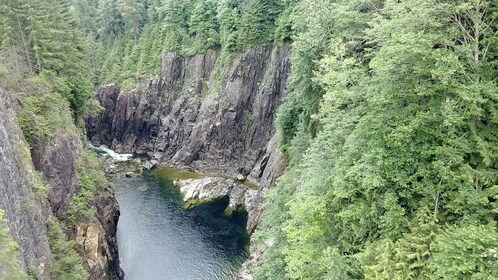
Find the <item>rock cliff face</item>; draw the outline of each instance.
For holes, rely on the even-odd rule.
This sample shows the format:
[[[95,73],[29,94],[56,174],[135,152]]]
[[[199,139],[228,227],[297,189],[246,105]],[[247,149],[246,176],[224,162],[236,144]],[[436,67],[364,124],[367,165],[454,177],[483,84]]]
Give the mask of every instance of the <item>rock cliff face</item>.
[[[53,215],[63,222],[66,217],[66,211],[71,202],[74,195],[78,193],[79,189],[76,178],[76,158],[82,151],[83,145],[76,130],[70,130],[66,133],[59,134],[31,144],[31,150],[24,139],[16,114],[19,109],[10,99],[8,94],[0,89],[0,209],[4,210],[10,234],[19,246],[21,269],[37,275],[42,279],[51,279],[50,270],[53,260],[47,238],[47,218]],[[79,250],[84,266],[90,274],[90,279],[96,279],[119,278],[119,265],[115,235],[117,221],[119,214],[119,209],[112,190],[108,189],[95,197],[94,204],[98,222],[90,227],[93,231],[86,231],[84,237],[86,245],[93,241],[92,246],[98,254],[88,255],[85,247]],[[46,197],[39,195],[35,197],[34,190],[41,182],[42,178],[48,185],[48,193]],[[77,229],[66,228],[66,232],[70,238],[77,239]]]
[[[125,92],[115,85],[105,86],[98,91],[97,97],[105,110],[99,117],[87,119],[87,129],[89,138],[94,145],[105,144],[118,151],[127,152],[145,153],[168,165],[179,167],[188,167],[195,170],[235,176],[240,173],[257,183],[268,185],[274,180],[277,173],[270,169],[271,157],[278,157],[278,151],[269,149],[268,145],[275,132],[273,124],[276,110],[285,95],[285,88],[290,67],[289,63],[289,45],[273,49],[267,46],[253,48],[235,57],[230,65],[222,66],[219,53],[214,51],[188,58],[182,58],[174,53],[163,53],[162,58],[162,70],[159,76],[143,83],[141,88]]]
[[[31,152],[32,159],[35,169],[42,173],[51,187],[49,188],[48,199],[52,213],[60,219],[64,218],[66,210],[73,196],[78,192],[78,188],[76,180],[76,173],[75,158],[81,151],[83,146],[79,138],[78,134],[72,133],[58,135],[50,139],[45,139],[44,142],[39,142],[33,145]]]
[[[276,48],[265,46],[255,47],[235,56],[230,64],[223,64],[223,60],[218,52],[214,51],[188,58],[181,58],[175,53],[163,53],[162,58],[162,67],[160,75],[144,82],[135,90],[123,91],[117,84],[101,87],[96,96],[105,110],[99,116],[87,119],[86,125],[89,139],[95,145],[106,145],[117,151],[146,154],[164,164],[175,167],[192,169],[198,171],[226,175],[234,177],[242,175],[260,186],[259,190],[251,199],[248,223],[248,232],[252,233],[262,216],[258,208],[262,198],[262,190],[271,186],[283,170],[285,163],[279,149],[274,124],[276,111],[286,94],[286,85],[290,70],[290,47],[286,45]],[[258,259],[253,253],[251,260]]]
[[[98,222],[88,225],[81,223],[74,229],[68,228],[69,237],[77,241],[78,252],[82,257],[83,265],[90,275],[90,279],[100,279],[119,278],[120,272],[115,235],[117,222],[119,215],[119,209],[111,188],[100,193],[95,197],[93,202]],[[46,215],[52,214],[64,222],[66,215],[66,211],[72,200],[73,196],[77,194],[79,190],[76,178],[76,159],[82,151],[83,146],[78,133],[74,131],[52,137],[34,145],[30,151],[35,169],[42,173],[49,186],[49,190],[47,199],[51,210]],[[78,241],[83,241],[83,245],[92,243],[96,254],[88,254],[88,246],[81,246]],[[83,235],[81,230],[85,229]],[[95,233],[90,236],[90,232]]]
[[[119,207],[114,196],[113,190],[110,187],[108,190],[102,191],[94,198],[94,206],[96,209],[98,222],[89,224],[83,222],[78,224],[74,232],[74,240],[76,241],[77,249],[82,257],[83,265],[90,275],[90,280],[111,279],[122,279],[124,275],[119,265],[119,259],[117,247],[116,230],[119,215]]]
[[[100,273],[105,272],[108,279],[123,279],[124,273],[120,267],[117,240],[116,235],[117,225],[120,213],[119,210],[119,206],[115,197],[113,187],[109,187],[107,190],[100,193],[94,199],[94,204],[97,211],[97,218],[100,224],[99,227],[99,245],[100,257],[103,261],[104,266],[100,269]],[[95,273],[95,279],[105,279],[106,277],[99,276]]]
[[[32,188],[33,184],[34,169],[29,157],[29,151],[25,142],[16,117],[15,111],[6,93],[0,89],[0,209],[4,210],[10,234],[19,247],[20,263],[22,271],[33,270],[38,271],[42,279],[49,279],[49,269],[53,260],[46,235],[45,217],[39,200],[35,198]]]

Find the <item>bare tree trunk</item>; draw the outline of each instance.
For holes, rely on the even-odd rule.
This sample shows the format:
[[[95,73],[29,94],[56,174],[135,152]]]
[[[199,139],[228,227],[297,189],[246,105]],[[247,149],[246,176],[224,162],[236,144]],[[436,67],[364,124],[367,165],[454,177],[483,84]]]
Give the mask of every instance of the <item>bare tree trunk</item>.
[[[29,51],[27,43],[24,36],[24,33],[21,26],[19,19],[17,17],[17,23],[18,25],[21,38],[23,47],[25,53],[27,64],[28,62],[29,71],[31,71],[33,70],[31,60],[29,55]]]

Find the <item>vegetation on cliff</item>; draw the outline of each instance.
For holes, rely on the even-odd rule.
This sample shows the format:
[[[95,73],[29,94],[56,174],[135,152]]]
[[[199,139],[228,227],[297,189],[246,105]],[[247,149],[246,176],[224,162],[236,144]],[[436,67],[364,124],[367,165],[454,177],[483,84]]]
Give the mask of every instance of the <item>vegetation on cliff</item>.
[[[6,221],[4,217],[4,211],[0,209],[0,279],[4,279],[19,280],[28,278],[27,274],[21,271],[18,266],[18,262],[19,258],[17,250],[17,245],[15,241],[11,237],[9,234],[9,230],[6,224]]]
[[[257,237],[264,250],[263,265],[254,271],[257,279],[355,279],[496,278],[496,233],[498,184],[497,159],[497,82],[498,48],[497,3],[487,0],[435,1],[431,0],[393,1],[389,0],[213,1],[119,1],[91,6],[96,16],[107,15],[92,28],[96,45],[110,50],[101,66],[96,65],[98,82],[129,82],[158,72],[161,50],[177,51],[186,57],[212,48],[220,49],[226,54],[237,52],[250,45],[292,41],[292,70],[287,101],[280,109],[277,118],[282,148],[289,158],[289,166],[274,188],[267,192],[266,215]],[[135,21],[126,16],[132,6],[135,10]]]
[[[209,49],[222,49],[227,56],[234,52],[238,52],[251,45],[285,41],[290,39],[290,31],[287,18],[295,0],[144,0],[106,0],[102,1],[84,0],[74,2],[86,32],[88,41],[92,48],[90,55],[95,84],[114,83],[129,85],[138,79],[157,74],[160,67],[160,52],[165,51],[176,51],[185,56],[202,53]]]
[[[72,279],[79,280],[88,279],[89,275],[82,266],[80,257],[75,250],[76,244],[74,240],[67,240],[61,224],[56,218],[49,218],[49,229],[47,234],[51,251],[54,257],[54,264],[52,270],[52,275],[53,279]]]
[[[80,189],[77,195],[72,198],[72,202],[68,210],[68,223],[72,226],[76,226],[78,222],[84,222],[88,223],[95,222],[96,219],[95,210],[92,206],[94,198],[96,193],[100,193],[105,188],[109,187],[109,183],[104,173],[104,167],[102,161],[97,156],[94,151],[86,150],[81,154],[80,154],[77,160],[77,173],[76,175]]]
[[[90,79],[90,71],[84,50],[86,46],[79,28],[77,16],[69,0],[53,0],[47,1],[31,0],[0,1],[0,54],[1,66],[0,77],[3,87],[8,90],[14,89],[20,92],[40,91],[39,95],[31,97],[43,100],[48,93],[55,92],[65,99],[70,105],[75,119],[82,117],[89,110],[92,87]]]
[[[16,95],[21,107],[19,118],[27,139],[32,145],[64,129],[72,129],[72,123],[60,115],[69,107],[75,121],[96,108],[89,99],[93,86],[110,82],[126,84],[159,72],[161,51],[177,51],[184,57],[220,48],[227,57],[251,45],[292,41],[292,73],[287,101],[280,109],[277,118],[282,147],[289,159],[287,170],[274,187],[266,193],[265,218],[255,237],[264,250],[262,265],[253,272],[259,279],[498,279],[497,201],[498,197],[498,3],[490,0],[125,0],[13,0],[0,2],[0,81],[2,86]],[[78,179],[83,191],[74,200],[74,213],[80,213],[89,202],[94,185],[102,183],[80,171]],[[56,273],[63,274],[68,265],[65,258],[56,260]],[[65,253],[76,268],[77,258]],[[83,158],[82,166],[94,166]],[[64,234],[56,228],[55,235]]]
[[[71,153],[77,154],[81,148],[78,139],[79,131],[83,118],[94,110],[98,109],[91,97],[93,89],[90,66],[88,62],[88,47],[75,8],[70,0],[9,0],[0,2],[0,87],[8,92],[11,100],[16,101],[17,118],[30,148],[25,147],[24,141],[20,139],[19,150],[22,154],[33,190],[38,200],[43,201],[43,205],[49,205],[51,199],[46,195],[53,188],[61,188],[64,196],[58,200],[70,199],[70,185],[50,185],[48,181],[52,179],[42,175],[45,169],[33,171],[32,153],[38,149],[43,156],[45,151],[57,150],[61,144],[60,137],[67,136],[65,144],[73,140],[73,146],[57,155],[61,157],[70,157],[64,160],[68,165],[60,168],[67,168],[69,176],[73,176],[70,170],[73,164]],[[96,189],[103,185],[100,167],[95,164],[87,154],[82,154],[78,167],[78,180],[77,193],[70,204],[70,219],[59,213],[48,213],[47,235],[54,262],[52,267],[42,267],[40,271],[49,271],[51,279],[87,279],[89,274],[84,270],[80,255],[76,251],[74,240],[70,242],[72,228],[77,222],[90,220],[89,216],[96,220],[89,200],[93,199]],[[16,249],[13,243],[4,238],[7,233],[3,226],[3,220],[0,220],[0,268],[7,267],[7,271],[0,273],[0,279],[15,279],[28,277],[18,271],[16,258],[12,258]],[[27,269],[30,278],[47,277],[47,275],[39,275],[38,267],[31,267]],[[53,159],[43,159],[42,167]],[[33,205],[28,205],[24,210],[28,212]],[[45,233],[45,228],[38,231]]]
[[[278,123],[284,149],[290,158],[289,166],[274,188],[267,192],[266,217],[257,235],[265,250],[262,267],[256,270],[257,279],[493,279],[498,277],[497,255],[498,141],[498,79],[497,2],[481,0],[438,1],[426,0],[394,1],[388,0],[316,1],[302,0],[291,16],[294,30],[291,88],[287,103],[280,108]]]

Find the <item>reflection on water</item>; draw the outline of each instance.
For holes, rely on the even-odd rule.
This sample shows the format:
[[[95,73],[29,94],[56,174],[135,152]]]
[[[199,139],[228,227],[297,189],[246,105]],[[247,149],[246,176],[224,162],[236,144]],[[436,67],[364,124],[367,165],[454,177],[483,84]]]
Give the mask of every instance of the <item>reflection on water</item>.
[[[166,177],[160,171],[142,178],[125,178],[115,183],[116,189],[116,196],[120,206],[121,214],[119,222],[117,235],[121,265],[124,271],[126,280],[153,280],[158,279],[187,280],[214,280],[233,279],[241,264],[247,256],[244,247],[247,243],[247,238],[243,227],[220,216],[229,201],[222,201],[188,210],[182,209],[181,197],[178,191]]]

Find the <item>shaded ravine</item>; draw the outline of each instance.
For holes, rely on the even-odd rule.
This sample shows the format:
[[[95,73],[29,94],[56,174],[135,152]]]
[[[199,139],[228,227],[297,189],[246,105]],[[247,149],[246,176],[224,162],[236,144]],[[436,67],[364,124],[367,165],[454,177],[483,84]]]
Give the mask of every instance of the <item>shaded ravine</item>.
[[[161,55],[161,70],[159,75],[139,83],[132,90],[123,90],[117,85],[102,86],[95,96],[104,109],[100,114],[86,119],[86,127],[89,140],[96,146],[105,145],[118,152],[127,152],[149,156],[155,163],[211,174],[223,175],[232,178],[246,178],[258,191],[248,208],[247,231],[252,234],[264,215],[259,205],[263,200],[263,191],[271,187],[284,168],[286,161],[279,147],[279,138],[275,131],[274,123],[276,110],[285,98],[287,81],[290,71],[290,44],[275,47],[268,45],[249,48],[233,57],[230,63],[224,63],[220,52],[212,50],[192,57],[183,57],[177,53],[166,52]],[[260,263],[261,251],[252,243],[251,255],[241,269],[238,279],[251,279],[249,271]]]
[[[117,235],[121,264],[124,271],[126,280],[151,279],[167,279],[212,280],[234,279],[235,275],[247,256],[246,247],[248,241],[244,226],[222,217],[223,211],[229,201],[219,201],[215,203],[207,204],[188,210],[183,210],[181,197],[177,188],[173,186],[171,178],[166,178],[164,172],[155,171],[138,178],[123,178],[115,182],[116,197],[120,206],[121,214],[118,225]]]

